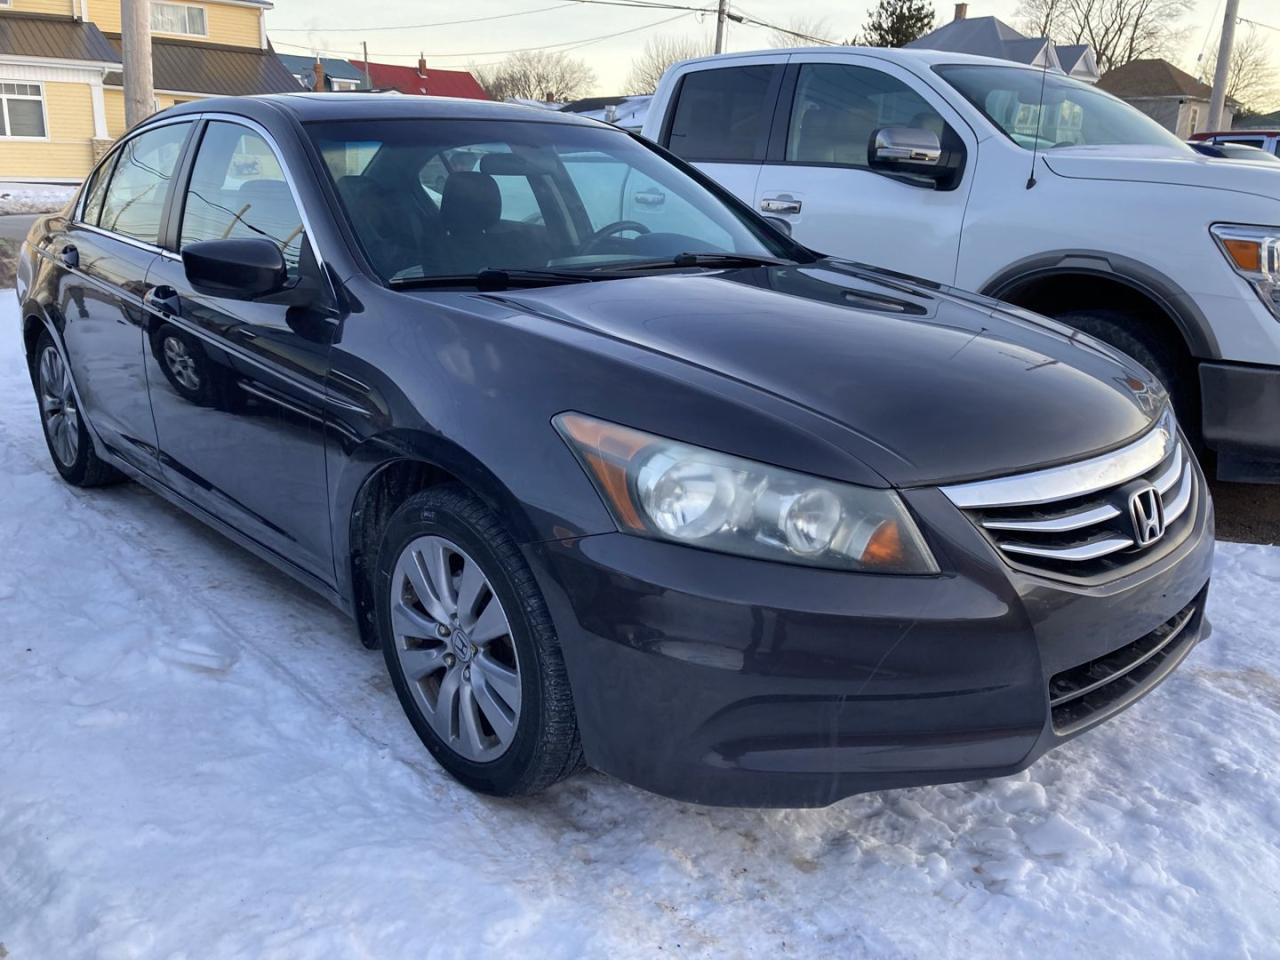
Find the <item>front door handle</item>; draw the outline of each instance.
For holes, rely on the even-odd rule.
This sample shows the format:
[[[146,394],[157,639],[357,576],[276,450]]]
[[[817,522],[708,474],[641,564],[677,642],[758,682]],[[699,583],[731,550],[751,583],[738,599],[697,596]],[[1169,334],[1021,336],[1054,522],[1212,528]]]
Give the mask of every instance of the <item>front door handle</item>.
[[[649,190],[637,192],[634,195],[635,204],[647,206],[660,206],[665,203],[666,193],[656,189],[649,189]]]
[[[59,253],[59,257],[63,265],[69,268],[77,268],[80,262],[78,250],[73,244],[66,244]]]
[[[178,292],[169,285],[158,285],[147,290],[143,298],[144,305],[163,316],[176,316],[180,314],[180,302]]]
[[[800,214],[802,207],[802,202],[794,199],[778,197],[763,198],[759,206],[762,212],[773,214]]]

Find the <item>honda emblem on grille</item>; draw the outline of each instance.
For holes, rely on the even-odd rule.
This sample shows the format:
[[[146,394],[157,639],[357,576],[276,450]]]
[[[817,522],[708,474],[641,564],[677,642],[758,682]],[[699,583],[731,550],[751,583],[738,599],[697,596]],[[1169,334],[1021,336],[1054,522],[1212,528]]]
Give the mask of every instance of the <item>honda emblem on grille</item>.
[[[1150,546],[1162,538],[1165,532],[1165,518],[1162,497],[1155,487],[1149,485],[1132,493],[1129,502],[1129,510],[1134,532],[1135,543],[1140,547]]]

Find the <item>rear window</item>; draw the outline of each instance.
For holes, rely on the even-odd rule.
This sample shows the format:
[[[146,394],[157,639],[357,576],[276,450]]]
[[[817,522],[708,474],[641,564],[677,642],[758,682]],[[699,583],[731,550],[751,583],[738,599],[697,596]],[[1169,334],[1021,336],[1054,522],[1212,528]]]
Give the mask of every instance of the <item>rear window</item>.
[[[716,161],[764,161],[781,67],[778,63],[701,71],[687,74],[680,83],[666,146],[674,153],[687,160]]]

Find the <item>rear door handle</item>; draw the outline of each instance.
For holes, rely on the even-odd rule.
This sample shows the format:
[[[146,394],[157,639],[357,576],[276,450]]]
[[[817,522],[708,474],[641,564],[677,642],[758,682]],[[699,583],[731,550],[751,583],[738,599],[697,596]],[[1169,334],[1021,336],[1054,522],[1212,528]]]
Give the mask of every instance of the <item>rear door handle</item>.
[[[798,200],[775,197],[769,197],[761,199],[760,208],[762,212],[774,214],[797,214],[801,212],[802,202]]]
[[[176,316],[180,314],[180,302],[178,292],[169,285],[159,285],[146,291],[143,298],[144,305],[163,316]]]
[[[78,250],[73,244],[66,244],[59,253],[59,258],[62,264],[69,268],[78,268],[80,262]]]

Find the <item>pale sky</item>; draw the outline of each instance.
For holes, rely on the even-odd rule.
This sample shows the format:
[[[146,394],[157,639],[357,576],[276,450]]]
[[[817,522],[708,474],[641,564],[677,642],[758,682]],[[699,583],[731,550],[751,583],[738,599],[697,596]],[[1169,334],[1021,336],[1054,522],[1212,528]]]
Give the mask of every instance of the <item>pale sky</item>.
[[[415,63],[421,50],[430,66],[465,69],[469,63],[491,63],[502,59],[504,51],[550,44],[586,61],[597,74],[596,94],[619,93],[633,59],[652,35],[692,33],[709,39],[715,32],[714,16],[603,5],[572,4],[567,0],[390,0],[277,0],[267,15],[268,32],[278,51],[285,53],[315,53],[359,60],[361,40],[368,43],[369,58],[376,62]],[[858,32],[875,0],[748,0],[745,6],[732,2],[731,7],[760,20],[789,25],[795,20],[823,21],[834,36],[844,39]],[[1188,37],[1178,65],[1194,73],[1197,54],[1214,46],[1222,15],[1222,0],[1198,0],[1186,23]],[[769,46],[769,30],[731,23],[728,34],[728,50],[749,50]],[[1240,16],[1280,27],[1280,4],[1275,0],[1241,0]],[[995,15],[1012,23],[1019,0],[970,0],[969,17]],[[1261,30],[1268,41],[1280,74],[1280,30]],[[452,21],[520,12],[529,11],[518,16],[473,23],[441,24]],[[951,20],[952,2],[937,2],[938,25]],[[713,6],[715,0],[669,0],[692,6]],[[623,31],[633,31],[619,37],[593,39]]]

